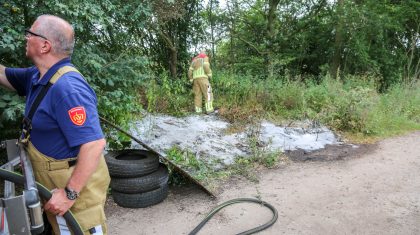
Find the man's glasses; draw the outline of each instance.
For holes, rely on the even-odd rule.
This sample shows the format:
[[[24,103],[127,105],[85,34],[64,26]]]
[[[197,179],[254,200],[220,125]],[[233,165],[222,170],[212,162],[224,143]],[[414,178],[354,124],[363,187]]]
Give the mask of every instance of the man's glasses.
[[[44,36],[33,32],[28,29],[26,29],[24,30],[25,34],[25,38],[28,38],[32,36],[36,36],[42,38],[46,40],[50,40]]]

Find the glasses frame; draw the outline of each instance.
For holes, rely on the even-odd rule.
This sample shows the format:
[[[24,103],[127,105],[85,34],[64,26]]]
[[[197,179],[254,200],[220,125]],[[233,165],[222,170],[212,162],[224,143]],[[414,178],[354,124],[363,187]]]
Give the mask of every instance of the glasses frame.
[[[29,38],[30,37],[29,35],[38,37],[42,38],[46,40],[50,40],[48,38],[44,36],[33,32],[28,29],[26,29],[24,30],[25,34],[25,38]]]

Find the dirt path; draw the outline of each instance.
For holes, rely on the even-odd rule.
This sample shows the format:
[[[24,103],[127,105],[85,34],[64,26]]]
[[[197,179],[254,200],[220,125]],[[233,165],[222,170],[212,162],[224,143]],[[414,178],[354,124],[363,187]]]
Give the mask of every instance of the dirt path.
[[[403,136],[385,140],[377,144],[371,152],[358,154],[344,160],[321,162],[296,162],[281,168],[261,171],[259,183],[255,183],[244,180],[234,180],[225,185],[223,193],[216,200],[212,200],[195,186],[172,188],[168,197],[164,202],[152,207],[143,209],[128,209],[117,207],[110,198],[106,209],[110,234],[128,235],[139,234],[188,234],[214,206],[228,200],[240,197],[259,197],[275,206],[279,212],[279,219],[273,226],[259,234],[420,234],[420,131]],[[258,205],[245,203],[230,206],[214,217],[202,230],[199,234],[235,234],[265,222],[271,218],[270,211]]]

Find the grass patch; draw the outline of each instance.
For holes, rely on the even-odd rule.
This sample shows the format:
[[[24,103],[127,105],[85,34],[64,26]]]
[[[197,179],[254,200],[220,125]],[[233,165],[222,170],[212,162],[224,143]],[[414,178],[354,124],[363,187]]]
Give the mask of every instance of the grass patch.
[[[341,81],[332,80],[327,77],[320,79],[320,83],[306,80],[305,82],[288,80],[282,78],[272,79],[262,79],[257,77],[222,74],[216,74],[211,82],[215,99],[214,106],[219,108],[219,115],[232,124],[226,132],[231,133],[243,131],[248,126],[263,118],[277,121],[310,119],[321,123],[353,140],[364,142],[401,134],[410,131],[420,129],[420,82],[409,85],[396,85],[392,87],[385,93],[379,93],[375,84],[377,78],[364,76],[349,76]],[[191,84],[186,79],[176,80],[169,79],[166,75],[158,79],[149,81],[143,87],[142,97],[143,106],[152,112],[166,113],[177,116],[183,116],[193,111],[193,96]]]
[[[202,159],[198,158],[189,150],[183,150],[176,146],[174,146],[166,152],[167,158],[173,162],[184,170],[188,172],[192,177],[211,190],[215,190],[217,187],[217,181],[226,179],[230,176],[230,172],[226,171],[220,170],[220,164],[221,164],[218,160],[206,161]],[[186,180],[183,176],[176,172],[170,169],[170,173],[169,184],[184,184]]]
[[[253,182],[258,182],[258,172],[263,168],[277,168],[280,164],[284,164],[288,162],[287,156],[282,153],[278,152],[271,153],[267,153],[256,156],[236,157],[234,164],[230,165],[226,170],[230,172],[231,175],[240,175],[244,177]]]
[[[169,160],[170,160],[186,171],[195,179],[212,191],[217,191],[218,188],[222,183],[233,175],[238,176],[242,176],[253,182],[258,182],[258,172],[263,168],[275,168],[288,162],[287,156],[280,152],[268,152],[259,146],[260,144],[257,138],[257,132],[253,130],[248,130],[248,138],[251,151],[250,156],[246,156],[236,157],[233,163],[227,166],[219,159],[214,159],[208,160],[198,157],[189,150],[181,149],[176,146],[174,146],[166,152]],[[171,171],[169,182],[171,184],[186,184],[186,179],[177,172]]]

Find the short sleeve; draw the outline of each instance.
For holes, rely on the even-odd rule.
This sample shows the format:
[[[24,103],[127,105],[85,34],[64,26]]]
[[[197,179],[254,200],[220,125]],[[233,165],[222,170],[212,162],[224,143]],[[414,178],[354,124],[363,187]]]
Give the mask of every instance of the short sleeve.
[[[28,93],[30,89],[32,81],[32,77],[37,73],[37,69],[35,67],[31,67],[29,68],[6,68],[5,72],[8,80],[20,96],[26,96]]]
[[[93,92],[86,90],[86,92],[80,92],[72,93],[64,97],[61,101],[56,103],[55,108],[57,121],[70,147],[73,147],[103,138],[103,134],[100,125],[96,102],[96,98]]]

